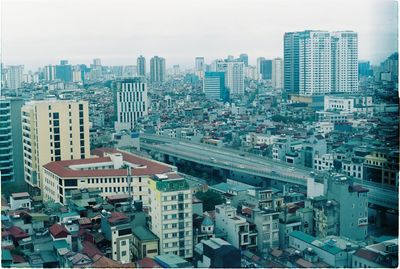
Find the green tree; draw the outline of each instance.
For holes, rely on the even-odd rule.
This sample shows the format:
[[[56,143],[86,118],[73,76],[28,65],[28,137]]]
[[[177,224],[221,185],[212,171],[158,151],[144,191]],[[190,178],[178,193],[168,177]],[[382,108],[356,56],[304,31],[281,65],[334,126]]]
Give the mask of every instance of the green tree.
[[[214,210],[216,205],[219,205],[225,203],[225,198],[221,195],[215,192],[209,190],[206,192],[197,192],[196,195],[195,195],[197,199],[201,200],[203,203],[203,210],[206,211],[210,211]]]

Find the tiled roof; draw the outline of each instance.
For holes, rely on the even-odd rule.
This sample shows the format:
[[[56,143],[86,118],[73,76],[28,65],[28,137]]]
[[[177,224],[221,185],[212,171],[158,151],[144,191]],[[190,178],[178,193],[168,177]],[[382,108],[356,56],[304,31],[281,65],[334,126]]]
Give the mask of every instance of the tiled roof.
[[[11,227],[8,231],[12,237],[14,237],[16,239],[20,239],[25,238],[30,236],[26,233],[20,228],[16,226],[12,226],[14,227]]]
[[[92,258],[96,255],[103,255],[103,254],[96,246],[96,245],[91,242],[87,241],[83,241],[82,244],[83,246],[82,253]]]
[[[161,266],[156,262],[152,259],[148,257],[146,257],[138,261],[138,265],[142,268],[161,268]]]
[[[56,223],[49,228],[49,232],[53,235],[53,237],[57,238],[61,238],[65,237],[70,234],[68,230],[63,226],[59,224]]]
[[[358,257],[363,258],[363,259],[375,262],[376,260],[379,256],[379,254],[375,252],[366,249],[360,248],[362,249],[357,250],[354,255]]]
[[[109,217],[108,220],[109,223],[114,223],[119,222],[119,221],[128,219],[128,218],[124,213],[120,212],[113,212],[112,211],[110,219]]]
[[[86,159],[70,160],[51,162],[43,166],[44,168],[61,177],[67,178],[82,177],[91,177],[114,176],[127,176],[127,169],[109,169],[87,170],[73,170],[68,167],[72,165],[91,164],[105,162],[111,162],[111,157],[105,157],[105,153],[121,153],[125,162],[131,163],[143,167],[141,168],[132,169],[132,175],[135,176],[150,175],[167,173],[173,170],[167,165],[140,157],[135,155],[108,148],[100,148],[92,152],[100,157]]]

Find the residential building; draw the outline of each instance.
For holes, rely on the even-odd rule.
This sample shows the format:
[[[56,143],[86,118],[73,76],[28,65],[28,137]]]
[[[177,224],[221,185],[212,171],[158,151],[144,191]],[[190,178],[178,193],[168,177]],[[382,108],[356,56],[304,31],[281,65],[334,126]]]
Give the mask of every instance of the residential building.
[[[155,83],[163,83],[165,80],[166,70],[166,66],[165,59],[161,57],[155,56],[154,57],[150,59],[150,82]]]
[[[12,90],[17,90],[21,87],[23,79],[23,74],[24,66],[22,65],[14,65],[12,66],[8,66],[7,69],[8,70],[7,83],[8,88]]]
[[[133,236],[132,240],[133,248],[133,255],[136,260],[140,260],[146,257],[153,258],[159,254],[159,238],[144,226],[136,226],[132,231]]]
[[[261,64],[260,69],[261,67],[261,78],[264,80],[271,80],[272,76],[272,60],[270,60],[264,59],[266,60],[262,60],[260,64]]]
[[[204,57],[196,57],[195,60],[195,73],[199,78],[203,79],[204,77],[205,68]]]
[[[359,249],[353,254],[352,258],[352,262],[351,266],[354,268],[398,268],[398,239],[393,239],[382,242],[370,245]]]
[[[302,251],[308,250],[314,253],[324,262],[330,266],[338,268],[339,267],[348,267],[350,256],[347,250],[342,248],[338,247],[333,239],[329,239],[326,241],[321,241],[314,237],[310,235],[300,231],[294,231],[289,234],[289,246],[297,250]]]
[[[344,176],[336,175],[331,177],[328,183],[327,197],[338,202],[340,207],[339,214],[339,235],[347,237],[354,240],[363,240],[367,237],[368,227],[368,198],[367,194],[369,190],[359,185],[354,185]]]
[[[221,100],[225,102],[228,101],[229,97],[229,93],[227,89],[225,87],[225,73],[223,72],[205,72],[205,74],[203,82],[203,91],[207,99],[217,100]]]
[[[104,210],[101,214],[101,230],[105,237],[111,244],[112,256],[111,256],[113,260],[120,262],[123,264],[131,262],[132,258],[132,230],[130,220],[124,213],[118,212],[108,212]]]
[[[22,208],[31,209],[31,201],[29,193],[25,192],[21,192],[23,193],[12,193],[10,197],[10,209],[12,210],[16,210]]]
[[[56,65],[56,79],[59,79],[65,82],[71,82],[73,78],[72,75],[72,66],[68,64],[68,61],[66,60],[61,60],[59,65]]]
[[[246,68],[248,65],[248,55],[244,53],[240,54],[240,55],[238,60],[243,62]]]
[[[261,57],[257,58],[256,68],[257,78],[257,79],[261,79],[262,77],[262,64],[264,60],[265,62],[265,58],[264,57]]]
[[[78,189],[97,188],[101,190],[101,197],[111,197],[122,193],[129,194],[129,190],[133,195],[133,201],[141,200],[145,206],[149,206],[148,199],[148,186],[147,182],[154,174],[163,174],[170,173],[165,176],[174,177],[177,173],[172,173],[176,168],[154,161],[125,152],[116,150],[109,148],[94,150],[92,154],[98,157],[78,160],[58,161],[49,163],[43,166],[44,176],[44,182],[47,184],[44,189],[44,200],[50,200],[65,205],[67,204],[67,200],[72,197],[72,191]],[[131,171],[129,176],[128,166]]]
[[[294,93],[299,93],[299,67],[300,69],[299,60],[299,32],[288,32],[284,34],[284,88],[287,92]]]
[[[145,56],[144,58],[141,54],[137,59],[137,74],[138,76],[142,76],[145,77],[146,75],[146,61]]]
[[[219,238],[212,238],[208,240],[202,240],[202,242],[196,245],[194,251],[194,255],[193,259],[196,268],[241,268],[241,254],[239,249],[234,247],[229,243]]]
[[[341,31],[333,32],[308,30],[301,32],[295,32],[285,33],[284,40],[284,87],[286,91],[308,96],[313,95],[323,95],[329,93],[353,93],[358,92],[358,42],[357,33],[350,31]]]
[[[185,179],[177,175],[174,177],[169,177],[165,175],[157,174],[148,180],[149,192],[148,200],[149,208],[149,217],[150,215],[149,226],[150,230],[160,239],[160,255],[166,255],[174,254],[184,258],[191,258],[193,254],[192,201],[192,193]]]
[[[143,78],[130,78],[128,79],[118,79],[112,83],[114,106],[115,116],[116,122],[115,120],[114,126],[116,131],[127,130],[132,130],[140,117],[142,117],[148,114],[148,96],[147,85]]]
[[[332,69],[332,81],[331,85],[333,93],[354,93],[358,92],[358,36],[356,32],[350,31],[338,31],[332,33],[331,41]]]
[[[226,241],[233,245],[235,247],[241,250],[257,248],[257,231],[254,229],[250,229],[250,225],[245,218],[238,215],[235,208],[228,204],[224,204],[215,206],[215,227],[225,233],[226,233]]]
[[[282,58],[276,58],[272,60],[272,78],[271,76],[272,82],[272,87],[275,89],[282,89],[283,87],[283,62]]]
[[[217,61],[216,70],[218,72],[225,72],[225,85],[229,90],[230,95],[243,95],[244,93],[244,64],[243,62],[233,61]]]
[[[43,177],[42,170],[42,166],[50,162],[55,161],[77,159],[84,159],[90,156],[89,127],[88,104],[86,101],[71,101],[47,100],[45,101],[32,101],[25,104],[22,108],[22,127],[24,163],[24,174],[25,180],[31,188],[35,188],[35,194],[43,193],[45,186]]]

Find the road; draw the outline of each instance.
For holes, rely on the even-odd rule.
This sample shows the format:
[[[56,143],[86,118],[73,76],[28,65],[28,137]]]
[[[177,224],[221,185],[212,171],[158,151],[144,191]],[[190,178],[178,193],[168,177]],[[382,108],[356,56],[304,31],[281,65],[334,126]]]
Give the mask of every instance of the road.
[[[194,143],[155,135],[141,134],[141,147],[145,149],[163,153],[183,159],[205,165],[212,166],[229,170],[272,179],[303,186],[307,186],[307,179],[311,177],[312,169],[298,166],[294,167],[289,164],[277,161],[264,157],[235,150],[217,147],[198,143]],[[397,190],[368,182],[355,180],[355,183],[360,184],[369,189],[369,202],[391,209],[398,210],[398,194]]]

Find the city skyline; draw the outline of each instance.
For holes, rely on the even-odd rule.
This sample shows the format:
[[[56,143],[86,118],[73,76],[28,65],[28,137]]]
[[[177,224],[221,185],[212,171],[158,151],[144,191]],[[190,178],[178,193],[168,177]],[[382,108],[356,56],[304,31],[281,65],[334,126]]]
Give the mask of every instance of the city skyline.
[[[132,3],[125,1],[118,1],[118,15],[108,14],[111,2],[105,1],[96,1],[96,12],[89,12],[94,1],[87,1],[74,5],[69,1],[6,1],[2,1],[2,62],[6,65],[24,64],[27,71],[50,64],[54,64],[63,59],[68,59],[71,64],[90,63],[93,58],[101,57],[103,65],[134,65],[140,53],[148,59],[156,54],[167,59],[168,67],[178,63],[183,68],[193,68],[194,58],[199,56],[204,57],[206,63],[231,55],[238,57],[242,53],[249,54],[249,63],[254,65],[257,57],[264,57],[268,58],[283,57],[283,34],[287,32],[307,29],[332,31],[351,30],[359,33],[359,60],[369,60],[374,64],[378,64],[397,49],[397,3],[393,1],[352,1],[339,10],[343,1],[326,1],[322,4],[315,1],[274,1],[228,2],[233,5],[226,5],[226,1],[219,1],[210,8],[210,1],[196,2],[185,7],[180,0],[157,3],[157,8],[153,8],[154,0],[143,3]],[[64,20],[56,20],[58,10],[63,10]],[[266,25],[262,30],[256,25]]]

